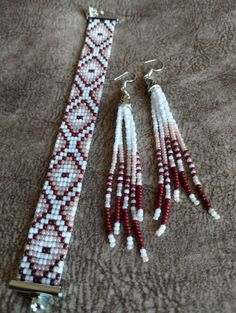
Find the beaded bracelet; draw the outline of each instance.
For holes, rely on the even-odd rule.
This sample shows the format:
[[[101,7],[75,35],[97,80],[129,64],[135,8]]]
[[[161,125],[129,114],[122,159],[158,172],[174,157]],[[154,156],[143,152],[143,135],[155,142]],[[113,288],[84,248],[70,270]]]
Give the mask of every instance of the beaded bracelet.
[[[31,226],[18,273],[17,280],[10,281],[10,287],[35,294],[45,294],[60,295],[60,286],[63,269],[73,228],[74,220],[78,204],[89,151],[98,111],[107,67],[111,51],[113,35],[117,19],[105,16],[104,12],[89,7],[88,18],[88,23],[85,41],[78,67],[69,98],[58,134],[41,194],[38,201],[34,218]],[[31,306],[34,311],[43,307],[38,298],[34,297]]]

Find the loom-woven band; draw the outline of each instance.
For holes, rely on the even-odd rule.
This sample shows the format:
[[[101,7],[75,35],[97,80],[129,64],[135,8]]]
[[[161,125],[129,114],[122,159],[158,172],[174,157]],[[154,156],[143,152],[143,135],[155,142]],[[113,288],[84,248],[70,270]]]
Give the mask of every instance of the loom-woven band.
[[[97,18],[92,18],[88,20],[88,26],[84,45],[69,99],[58,134],[41,194],[36,208],[36,212],[30,228],[17,279],[21,281],[53,286],[60,285],[65,259],[68,249],[81,190],[83,178],[87,163],[87,160],[100,102],[104,80],[110,54],[114,29],[116,24],[116,20],[103,19]]]

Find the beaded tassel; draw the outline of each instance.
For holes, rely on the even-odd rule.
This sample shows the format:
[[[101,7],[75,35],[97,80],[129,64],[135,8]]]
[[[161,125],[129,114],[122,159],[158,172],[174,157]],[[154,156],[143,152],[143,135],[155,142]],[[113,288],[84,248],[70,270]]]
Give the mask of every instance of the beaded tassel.
[[[152,104],[154,104],[154,110],[156,111],[156,115],[158,123],[159,134],[160,138],[161,152],[163,160],[164,178],[164,201],[162,218],[160,227],[157,231],[156,234],[159,236],[163,234],[166,228],[166,225],[169,218],[170,213],[171,201],[171,191],[169,169],[169,163],[167,155],[167,148],[165,144],[166,138],[165,130],[166,126],[164,123],[164,118],[161,112],[160,107],[161,109],[160,103],[157,102],[159,101],[153,101],[152,99]]]
[[[120,157],[121,159],[123,149],[122,136],[122,126],[123,114],[122,107],[119,107],[117,116],[115,136],[115,140],[113,148],[113,152],[112,161],[109,173],[107,180],[107,185],[105,199],[106,226],[108,235],[108,239],[111,247],[115,247],[115,238],[113,232],[111,217],[111,197],[112,193],[113,179],[117,161],[118,149],[120,152]],[[116,199],[116,221],[114,225],[114,233],[118,234],[120,226],[120,209],[121,205],[122,187],[120,184],[118,179]],[[120,163],[120,170],[121,168],[121,162]],[[119,148],[120,145],[120,150]]]
[[[199,201],[190,186],[184,166],[183,160],[185,160],[193,181],[198,196],[203,206],[208,212],[212,216],[216,219],[221,218],[217,212],[212,206],[197,175],[195,166],[174,118],[172,114],[167,100],[160,86],[155,84],[150,88],[151,96],[151,109],[152,115],[158,165],[159,177],[158,189],[155,213],[153,219],[158,220],[161,216],[161,224],[156,233],[159,237],[165,232],[170,213],[171,197],[171,186],[170,173],[173,180],[173,192],[175,201],[179,203],[180,197],[180,185],[182,185],[183,189],[191,201],[195,205],[199,205]]]
[[[142,195],[142,180],[141,165],[137,147],[137,142],[135,125],[130,105],[131,104],[123,103],[119,106],[118,110],[116,126],[115,139],[113,150],[112,162],[107,181],[107,186],[105,200],[106,224],[109,242],[111,247],[114,247],[116,243],[115,235],[120,234],[120,229],[121,221],[123,221],[127,242],[127,249],[133,249],[134,243],[134,239],[136,239],[140,254],[144,262],[148,261],[147,252],[144,245],[144,241],[139,222],[143,220]],[[113,189],[113,182],[115,170],[117,163],[119,163],[118,168],[117,189],[115,199],[115,218],[114,225],[112,228],[111,209],[111,197]],[[126,143],[126,147],[124,147],[123,128],[123,124]],[[126,148],[126,157],[125,159],[124,148]]]

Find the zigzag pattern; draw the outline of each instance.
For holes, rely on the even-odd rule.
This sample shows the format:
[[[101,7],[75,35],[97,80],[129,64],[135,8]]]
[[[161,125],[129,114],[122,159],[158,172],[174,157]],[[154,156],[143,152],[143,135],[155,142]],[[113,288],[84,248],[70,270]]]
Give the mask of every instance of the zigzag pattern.
[[[49,285],[59,285],[70,240],[79,199],[82,186],[82,182],[87,163],[87,160],[102,92],[105,75],[111,50],[112,39],[116,21],[110,20],[90,19],[88,25],[85,42],[75,78],[72,87],[69,99],[59,131],[42,192],[39,199],[32,225],[29,231],[28,237],[20,267],[18,278],[19,280],[44,284]]]

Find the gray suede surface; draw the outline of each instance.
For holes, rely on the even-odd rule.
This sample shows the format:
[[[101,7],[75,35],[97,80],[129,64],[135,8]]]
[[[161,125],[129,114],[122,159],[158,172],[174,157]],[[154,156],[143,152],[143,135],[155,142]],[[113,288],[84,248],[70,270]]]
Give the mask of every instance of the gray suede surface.
[[[236,217],[235,207],[236,139],[236,87],[235,47],[236,5],[235,0],[182,0],[147,0],[127,1],[103,0],[90,3],[121,15],[123,20],[116,29],[112,51],[87,169],[62,283],[63,287],[63,298],[50,301],[47,312],[70,313],[178,313],[236,313],[236,255],[235,251]],[[83,43],[86,23],[80,8],[89,6],[87,1],[30,0],[0,0],[0,214],[0,313],[28,313],[30,299],[8,289],[8,281],[15,276],[55,140],[72,82]],[[113,78],[126,70],[135,71],[139,79],[129,88],[133,101],[133,111],[138,133],[138,143],[143,167],[145,220],[142,226],[151,262],[143,264],[136,249],[127,252],[123,233],[116,248],[111,250],[106,240],[103,210],[106,177],[111,160],[116,113],[120,95],[118,84],[113,82]],[[149,100],[145,84],[142,77],[146,69],[141,65],[142,61],[157,57],[165,63],[165,70],[159,75],[159,81],[169,100],[173,112],[199,171],[199,175],[209,196],[223,218],[216,222],[200,207],[194,208],[183,193],[181,204],[173,205],[167,233],[162,239],[154,236],[158,224],[152,220],[158,179]]]

